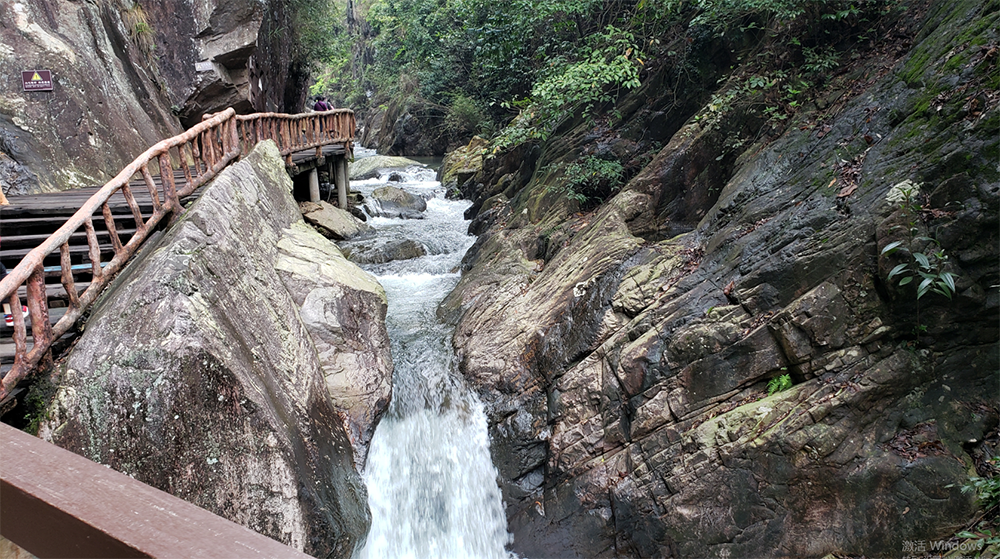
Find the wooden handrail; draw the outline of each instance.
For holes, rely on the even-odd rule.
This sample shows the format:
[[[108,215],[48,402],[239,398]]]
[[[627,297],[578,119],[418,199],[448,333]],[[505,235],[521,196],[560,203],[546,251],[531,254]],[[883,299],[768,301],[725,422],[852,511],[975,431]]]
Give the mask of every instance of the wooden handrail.
[[[206,116],[205,120],[182,134],[159,142],[137,158],[97,192],[54,233],[24,257],[0,283],[0,301],[8,301],[13,311],[15,363],[0,384],[0,402],[4,401],[16,384],[44,361],[49,361],[52,342],[69,331],[115,276],[132,257],[166,216],[176,221],[182,210],[180,200],[215,177],[222,169],[249,152],[259,141],[273,139],[290,166],[292,153],[313,148],[320,150],[323,145],[343,142],[349,153],[354,135],[355,121],[353,111],[346,109],[296,115],[265,113],[237,116],[233,108]],[[43,259],[56,250],[61,251],[61,280],[70,305],[56,325],[50,325],[45,289]],[[81,293],[77,293],[70,267],[69,238],[82,228],[86,231],[93,274],[91,284]],[[120,241],[109,204],[113,196],[121,193],[135,219],[135,232],[126,244]],[[96,212],[104,219],[115,253],[109,262],[101,263],[100,248],[93,222]],[[145,220],[129,185],[134,176],[145,185],[152,197],[153,213]],[[18,288],[26,286],[27,304],[31,318],[33,346],[27,350],[27,335]],[[175,181],[175,170],[183,174],[185,182],[179,189]]]
[[[0,445],[5,459],[0,464],[0,535],[32,554],[42,557],[118,557],[205,558],[236,557],[251,559],[309,559],[306,554],[116,471],[4,424],[0,424]]]
[[[356,125],[353,111],[348,109],[334,109],[329,111],[292,115],[277,113],[259,113],[248,115],[238,115],[236,119],[239,130],[239,135],[244,147],[244,155],[262,138],[262,134],[266,132],[268,138],[273,139],[277,144],[281,155],[286,156],[286,165],[291,165],[291,154],[301,151],[334,143],[346,143],[347,150],[350,151]]]

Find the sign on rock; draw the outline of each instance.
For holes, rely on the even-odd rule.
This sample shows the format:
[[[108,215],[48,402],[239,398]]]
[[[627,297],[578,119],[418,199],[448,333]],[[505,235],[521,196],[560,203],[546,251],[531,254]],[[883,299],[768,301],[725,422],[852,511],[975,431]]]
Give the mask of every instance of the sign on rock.
[[[29,71],[21,71],[23,91],[27,92],[32,91],[52,91],[53,87],[50,70],[33,70]]]

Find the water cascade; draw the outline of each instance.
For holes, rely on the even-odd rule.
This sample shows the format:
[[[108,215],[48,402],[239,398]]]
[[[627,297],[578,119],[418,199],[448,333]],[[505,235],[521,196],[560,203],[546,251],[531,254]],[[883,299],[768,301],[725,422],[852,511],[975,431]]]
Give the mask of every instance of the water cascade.
[[[490,459],[486,418],[481,403],[461,378],[450,342],[452,329],[435,318],[436,307],[459,280],[458,265],[474,239],[466,234],[468,223],[462,219],[469,202],[447,200],[431,169],[413,166],[401,174],[405,181],[392,184],[428,199],[425,220],[372,218],[368,222],[378,230],[378,236],[394,240],[411,239],[426,247],[427,256],[364,267],[384,285],[388,299],[388,326],[395,366],[392,404],[374,434],[364,474],[373,522],[361,558],[441,558],[508,557],[505,547],[509,539],[496,470]],[[351,187],[367,195],[386,183],[383,178],[353,182]]]

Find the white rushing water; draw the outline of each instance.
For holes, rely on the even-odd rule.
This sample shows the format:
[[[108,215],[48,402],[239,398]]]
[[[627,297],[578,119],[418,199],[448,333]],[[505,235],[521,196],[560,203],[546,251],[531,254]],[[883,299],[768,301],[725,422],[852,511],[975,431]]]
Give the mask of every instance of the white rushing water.
[[[490,458],[486,419],[482,405],[460,376],[450,341],[452,329],[436,319],[435,308],[460,279],[456,268],[474,239],[466,234],[468,223],[462,216],[469,202],[446,200],[440,184],[429,169],[410,168],[403,174],[405,182],[392,184],[428,198],[427,219],[413,220],[374,218],[369,221],[382,237],[417,240],[427,248],[428,256],[364,267],[377,276],[388,296],[387,322],[395,367],[392,404],[374,434],[364,475],[373,519],[366,545],[358,554],[363,558],[507,558],[505,547],[509,540],[497,474]],[[377,179],[352,182],[352,187],[366,194],[387,183]]]

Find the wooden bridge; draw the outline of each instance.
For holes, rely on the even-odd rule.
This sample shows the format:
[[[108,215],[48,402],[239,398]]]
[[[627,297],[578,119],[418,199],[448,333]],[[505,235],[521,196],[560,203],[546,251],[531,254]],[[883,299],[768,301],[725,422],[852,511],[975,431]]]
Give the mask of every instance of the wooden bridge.
[[[354,112],[344,109],[297,115],[267,113],[236,115],[233,108],[205,118],[203,122],[184,133],[156,144],[137,158],[105,186],[46,195],[11,197],[11,206],[0,206],[0,227],[4,245],[0,258],[11,270],[0,282],[0,300],[12,315],[12,329],[1,323],[6,344],[0,343],[0,357],[5,345],[13,358],[0,383],[0,410],[14,395],[15,387],[34,370],[51,365],[53,345],[68,334],[101,292],[153,234],[177,220],[183,211],[183,202],[227,166],[248,153],[260,140],[275,140],[302,197],[315,201],[319,198],[318,170],[322,167],[337,186],[339,207],[347,207],[347,161],[351,157],[355,126]],[[53,219],[62,225],[50,234]],[[28,308],[27,320],[21,313],[22,305]]]

